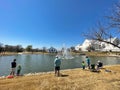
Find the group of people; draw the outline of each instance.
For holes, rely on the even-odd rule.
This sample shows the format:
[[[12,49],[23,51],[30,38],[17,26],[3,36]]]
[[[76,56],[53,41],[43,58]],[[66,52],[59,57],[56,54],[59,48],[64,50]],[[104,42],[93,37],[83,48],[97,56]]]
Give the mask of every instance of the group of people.
[[[98,60],[97,64],[91,64],[90,58],[87,56],[86,57],[86,62],[85,64],[85,61],[82,61],[82,65],[83,71],[86,67],[86,64],[87,62],[87,65],[88,69],[92,70],[93,71],[97,70],[98,71],[101,66],[102,68],[103,64],[103,63],[99,61]],[[16,59],[14,59],[11,63],[11,70],[10,75],[13,75],[14,76],[16,71],[16,67],[17,67],[17,71],[16,75],[19,76],[21,71],[21,66],[19,63],[17,66],[16,61]],[[54,61],[55,77],[56,76],[60,76],[60,72],[61,60],[57,55]],[[95,66],[97,66],[96,70],[95,67]]]
[[[84,71],[85,68],[87,63],[88,70],[89,69],[92,71],[99,71],[99,69],[103,67],[103,63],[101,61],[97,61],[97,63],[95,64],[91,64],[90,58],[87,56],[86,57],[86,65],[84,60],[83,62],[82,60],[82,67]],[[95,67],[96,65],[96,69]]]
[[[21,65],[19,63],[17,66],[16,59],[14,59],[11,63],[11,70],[10,75],[13,75],[14,77],[16,70],[17,67],[17,71],[16,75],[19,76],[21,71]]]
[[[89,69],[94,72],[95,71],[99,71],[99,69],[103,67],[103,63],[99,61],[95,64],[91,64],[91,61],[89,57],[87,55],[86,58],[86,62],[84,61],[82,61],[82,69],[84,70],[86,67],[86,63],[88,68]],[[61,61],[59,57],[57,55],[54,61],[54,65],[55,69],[54,67],[55,71],[55,76],[60,76],[60,69]],[[95,69],[95,67],[96,67],[96,68]]]
[[[10,76],[14,76],[16,74],[18,77],[20,75],[21,69],[21,65],[19,63],[17,66],[16,59],[14,59],[11,63],[11,69]],[[55,70],[55,74],[56,76],[60,76],[60,69],[61,61],[57,55],[56,58],[54,62]],[[17,74],[16,71],[16,67],[17,69]]]

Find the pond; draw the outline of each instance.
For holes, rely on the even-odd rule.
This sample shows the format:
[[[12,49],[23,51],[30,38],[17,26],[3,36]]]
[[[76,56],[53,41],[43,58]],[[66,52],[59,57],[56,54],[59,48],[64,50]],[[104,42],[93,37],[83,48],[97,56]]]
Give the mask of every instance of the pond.
[[[11,61],[12,63],[13,59],[18,59],[16,60],[17,64],[21,64],[22,68],[22,74],[32,73],[39,72],[43,72],[54,71],[54,61],[55,57],[54,55],[42,54],[24,54],[20,55],[6,56],[0,56],[0,76],[7,75],[10,73]],[[83,55],[75,55],[73,59],[62,59],[61,69],[63,70],[64,69],[70,69],[77,68],[81,68],[81,63],[84,59],[85,61],[85,56]],[[99,57],[95,56],[97,57],[93,56],[95,57],[90,57],[91,61],[91,63],[95,63],[93,64],[97,63],[98,60],[102,61],[104,65],[111,65],[120,64],[120,57]]]

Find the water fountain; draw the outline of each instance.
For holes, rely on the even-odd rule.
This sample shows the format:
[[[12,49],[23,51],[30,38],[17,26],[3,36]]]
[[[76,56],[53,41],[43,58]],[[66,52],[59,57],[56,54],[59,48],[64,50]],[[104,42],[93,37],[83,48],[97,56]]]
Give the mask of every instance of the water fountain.
[[[62,49],[62,58],[65,59],[73,59],[74,58],[71,54],[70,50],[68,50],[65,46],[65,44]]]

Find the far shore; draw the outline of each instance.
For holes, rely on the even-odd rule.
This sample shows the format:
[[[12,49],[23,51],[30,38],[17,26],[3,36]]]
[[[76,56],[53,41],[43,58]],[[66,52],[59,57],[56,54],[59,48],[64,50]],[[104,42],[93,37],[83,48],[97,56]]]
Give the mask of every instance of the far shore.
[[[9,56],[14,55],[27,54],[49,54],[49,53],[37,52],[17,52],[19,53],[15,52],[7,52],[3,53],[0,53],[0,56]]]
[[[77,53],[73,52],[70,54],[75,55],[80,55],[93,56],[109,56],[120,57],[120,52],[83,52]],[[0,53],[0,56],[9,56],[14,55],[27,54],[46,54],[57,55],[57,53],[53,53],[43,52],[17,52],[19,53],[13,52],[7,52],[3,53]]]

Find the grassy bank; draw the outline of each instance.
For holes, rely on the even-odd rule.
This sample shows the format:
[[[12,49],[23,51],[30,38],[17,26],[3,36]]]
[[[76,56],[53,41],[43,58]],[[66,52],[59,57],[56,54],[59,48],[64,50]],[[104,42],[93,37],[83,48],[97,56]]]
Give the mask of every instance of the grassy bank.
[[[115,65],[117,66],[107,66],[98,73],[94,72],[90,72],[89,70],[76,69],[68,70],[62,70],[61,73],[61,77],[55,77],[53,72],[49,73],[46,73],[38,75],[24,76],[20,77],[16,77],[12,79],[0,79],[0,90],[120,90],[120,65]],[[106,72],[105,70],[106,69],[112,71],[110,72]]]
[[[120,52],[86,52],[84,53],[88,56],[120,56]]]

